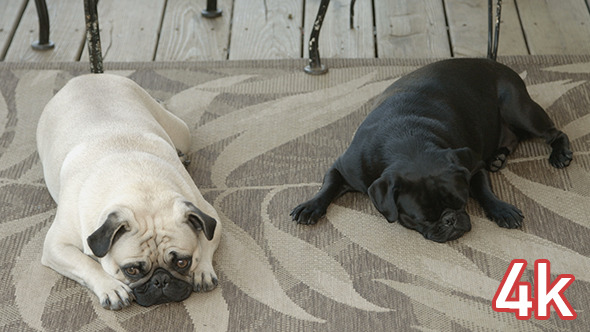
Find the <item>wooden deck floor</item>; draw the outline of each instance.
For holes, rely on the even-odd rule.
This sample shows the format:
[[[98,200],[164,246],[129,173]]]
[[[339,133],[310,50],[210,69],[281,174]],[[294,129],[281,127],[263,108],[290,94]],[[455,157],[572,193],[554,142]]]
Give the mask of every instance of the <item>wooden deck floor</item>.
[[[205,7],[205,0],[100,0],[98,8],[104,61],[173,61],[296,58],[307,57],[307,42],[321,0],[218,0],[223,15],[216,19],[204,19],[199,12]],[[485,56],[487,44],[487,0],[356,0],[354,29],[349,29],[350,0],[332,0],[320,37],[320,51],[323,58],[383,58],[408,57],[415,58],[461,56]],[[590,54],[590,23],[589,0],[503,0],[499,55],[548,54]],[[52,51],[33,51],[30,44],[38,38],[38,24],[34,0],[0,0],[0,61],[20,62],[86,61],[83,7],[83,0],[47,0],[51,25],[51,40],[57,45]]]

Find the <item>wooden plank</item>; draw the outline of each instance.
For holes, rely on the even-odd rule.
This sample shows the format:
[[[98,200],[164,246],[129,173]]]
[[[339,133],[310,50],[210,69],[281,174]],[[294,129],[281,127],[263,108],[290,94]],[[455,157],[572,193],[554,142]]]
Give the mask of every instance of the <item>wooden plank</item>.
[[[373,29],[373,18],[371,1],[360,0],[355,3],[354,29],[350,29],[350,24],[349,20],[350,12],[350,0],[332,0],[329,5],[322,27],[319,40],[319,50],[322,58],[370,58],[375,57]],[[308,43],[310,37],[320,4],[321,0],[307,0],[305,6],[304,40],[304,57],[309,57],[308,50]]]
[[[50,38],[55,44],[54,49],[43,51],[36,51],[31,48],[31,44],[39,38],[39,29],[37,12],[35,6],[34,1],[30,0],[17,29],[11,44],[8,49],[5,59],[5,61],[18,61],[39,62],[62,61],[76,61],[79,55],[80,49],[83,43],[85,27],[84,19],[83,2],[79,0],[48,0],[47,4],[50,23]]]
[[[153,61],[156,49],[161,19],[164,12],[165,0],[100,0],[97,7],[101,34],[101,44],[104,61]],[[88,62],[88,52],[86,44],[80,60]]]
[[[451,55],[442,1],[438,0],[397,0],[393,1],[375,1],[376,29],[378,56],[382,58],[402,57],[409,58],[440,57],[447,57]]]
[[[223,60],[227,59],[230,28],[230,21],[232,14],[232,0],[218,0],[218,8],[222,10],[222,16],[215,18],[206,18],[201,15],[201,11],[206,7],[205,1],[183,0],[168,1],[156,54],[155,61],[183,61],[206,60]]]
[[[473,57],[484,57],[487,55],[488,35],[488,2],[481,0],[477,1],[469,0],[445,0],[445,4],[449,27],[453,52],[453,56],[462,57],[466,56]],[[504,0],[502,3],[500,33],[498,49],[498,55],[524,55],[528,54],[526,44],[518,16],[514,0]],[[496,11],[496,1],[494,1],[494,16]]]
[[[2,60],[4,54],[5,54],[10,43],[10,40],[18,25],[18,23],[27,3],[27,0],[23,0],[19,1],[0,1],[0,60]]]
[[[586,54],[590,53],[590,15],[585,2],[580,0],[517,0],[516,3],[518,7],[525,35],[531,54]]]
[[[299,0],[234,0],[234,13],[230,44],[229,60],[246,59],[300,58],[302,53],[302,35],[301,28],[303,9],[303,1]]]

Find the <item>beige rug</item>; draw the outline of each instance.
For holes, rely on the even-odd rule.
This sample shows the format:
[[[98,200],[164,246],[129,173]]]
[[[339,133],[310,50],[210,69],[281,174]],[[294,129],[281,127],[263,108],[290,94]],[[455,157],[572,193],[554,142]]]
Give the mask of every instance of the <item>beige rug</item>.
[[[220,213],[224,227],[223,239],[214,261],[221,285],[212,293],[191,295],[187,301],[145,308],[135,304],[117,313],[103,309],[91,291],[39,264],[43,240],[55,213],[55,205],[46,190],[35,146],[35,124],[44,105],[71,77],[88,72],[87,64],[0,64],[0,331],[502,331],[589,331],[590,315],[590,56],[561,57],[513,57],[500,59],[523,76],[534,99],[545,107],[558,126],[569,135],[575,155],[573,164],[565,170],[554,170],[547,162],[549,148],[541,141],[526,142],[509,160],[508,167],[492,177],[497,196],[520,207],[526,216],[522,230],[506,230],[485,219],[473,200],[468,204],[474,229],[459,240],[444,245],[427,241],[418,233],[385,221],[362,194],[347,194],[330,207],[327,218],[311,228],[290,222],[289,211],[318,190],[324,172],[349,143],[353,133],[369,110],[373,99],[399,76],[425,64],[428,60],[326,60],[330,74],[316,78],[303,73],[304,61],[264,61],[107,64],[105,71],[131,77],[190,125],[193,135],[190,171],[196,183]],[[517,320],[514,314],[493,312],[492,299],[512,258],[526,259],[529,265],[522,280],[533,283],[533,267],[535,259],[550,259],[552,280],[560,274],[572,274],[577,278],[564,294],[579,315],[574,321],[560,320],[554,311],[549,320]]]

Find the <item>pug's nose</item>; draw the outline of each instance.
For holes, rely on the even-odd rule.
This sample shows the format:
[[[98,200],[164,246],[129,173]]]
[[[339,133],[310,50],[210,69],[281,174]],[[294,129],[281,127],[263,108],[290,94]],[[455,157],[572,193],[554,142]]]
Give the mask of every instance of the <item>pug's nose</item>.
[[[449,211],[444,214],[441,220],[444,225],[451,227],[457,231],[467,232],[471,230],[471,224],[469,215],[463,211]]]
[[[157,271],[159,270],[155,271],[151,281],[153,286],[157,288],[163,288],[167,287],[170,282],[170,275],[165,271]]]
[[[455,226],[457,222],[457,218],[455,214],[453,213],[447,213],[447,214],[443,216],[442,221],[446,226],[454,227]]]

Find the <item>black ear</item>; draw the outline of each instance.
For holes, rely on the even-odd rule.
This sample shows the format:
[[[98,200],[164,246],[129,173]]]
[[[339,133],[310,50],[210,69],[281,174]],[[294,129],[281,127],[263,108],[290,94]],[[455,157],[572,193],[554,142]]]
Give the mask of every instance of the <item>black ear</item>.
[[[217,221],[212,217],[203,212],[190,202],[185,202],[189,209],[188,220],[191,225],[198,231],[202,230],[206,238],[210,241],[213,239]]]
[[[368,194],[377,210],[391,223],[395,222],[398,218],[398,213],[395,201],[396,190],[393,176],[389,173],[384,173],[381,177],[374,181],[368,189]]]
[[[87,238],[87,242],[94,255],[97,257],[104,257],[110,249],[115,240],[116,235],[120,235],[125,232],[128,225],[127,221],[122,220],[117,212],[113,212],[108,215],[106,220],[101,227],[100,227]]]

